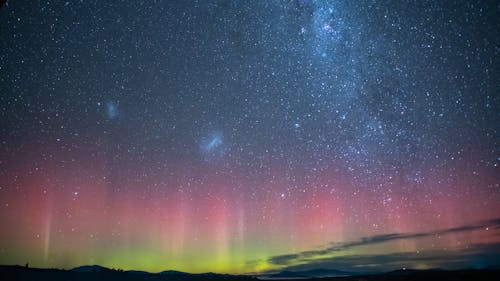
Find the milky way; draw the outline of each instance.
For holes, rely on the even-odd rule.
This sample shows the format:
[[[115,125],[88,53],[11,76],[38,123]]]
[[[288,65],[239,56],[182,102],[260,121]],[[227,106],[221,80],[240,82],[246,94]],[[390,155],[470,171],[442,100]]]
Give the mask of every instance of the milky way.
[[[499,30],[500,6],[492,1],[356,1],[298,0],[243,1],[209,0],[205,1],[8,1],[0,11],[0,264],[23,264],[29,261],[32,266],[69,268],[84,264],[153,271],[169,269],[197,272],[253,273],[284,269],[331,268],[354,271],[371,271],[407,268],[479,268],[500,265],[500,159]]]

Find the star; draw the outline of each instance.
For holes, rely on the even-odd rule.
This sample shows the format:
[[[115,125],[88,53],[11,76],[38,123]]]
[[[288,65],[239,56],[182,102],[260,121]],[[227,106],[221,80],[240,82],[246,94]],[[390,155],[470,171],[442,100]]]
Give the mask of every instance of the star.
[[[409,9],[406,1],[289,0],[285,1],[187,0],[183,1],[139,1],[117,4],[112,1],[55,1],[25,6],[22,1],[10,1],[0,8],[0,124],[0,265],[29,263],[41,268],[78,266],[85,263],[157,272],[172,269],[189,272],[254,273],[325,267],[357,272],[398,270],[403,259],[407,268],[456,268],[499,267],[499,248],[499,146],[498,7],[494,1],[420,1]]]

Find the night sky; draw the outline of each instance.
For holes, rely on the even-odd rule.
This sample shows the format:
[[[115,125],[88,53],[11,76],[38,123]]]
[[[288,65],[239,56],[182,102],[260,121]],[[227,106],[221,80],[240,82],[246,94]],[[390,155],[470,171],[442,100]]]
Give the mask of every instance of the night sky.
[[[500,266],[500,4],[496,1],[388,1],[284,0],[240,1],[219,0],[193,1],[11,1],[0,8],[0,264],[26,264],[30,266],[68,268],[85,264],[156,272],[171,269],[193,272],[251,273],[287,269],[331,268],[353,271],[374,271],[407,268],[479,268]]]

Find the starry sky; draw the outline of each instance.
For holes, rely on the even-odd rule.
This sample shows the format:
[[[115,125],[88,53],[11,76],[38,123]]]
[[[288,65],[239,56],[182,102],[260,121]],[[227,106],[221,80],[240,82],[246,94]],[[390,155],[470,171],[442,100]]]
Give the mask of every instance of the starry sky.
[[[497,1],[294,0],[118,1],[17,1],[7,1],[0,10],[0,264],[26,264],[33,266],[67,268],[87,264],[155,272],[170,269],[192,272],[254,273],[287,269],[331,268],[353,271],[379,271],[406,268],[479,268],[500,266],[500,60],[500,7]]]

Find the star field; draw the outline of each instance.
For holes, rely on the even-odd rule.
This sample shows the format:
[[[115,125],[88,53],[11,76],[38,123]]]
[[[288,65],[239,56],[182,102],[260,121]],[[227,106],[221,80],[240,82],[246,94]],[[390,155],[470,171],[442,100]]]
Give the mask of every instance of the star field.
[[[389,270],[401,268],[443,268],[499,266],[500,148],[499,6],[493,1],[354,1],[302,0],[243,1],[209,0],[205,1],[43,1],[8,1],[0,10],[0,200],[0,264],[29,263],[35,266],[68,268],[84,264],[154,271],[169,269],[197,272],[253,273],[279,269],[329,267],[344,270]]]

